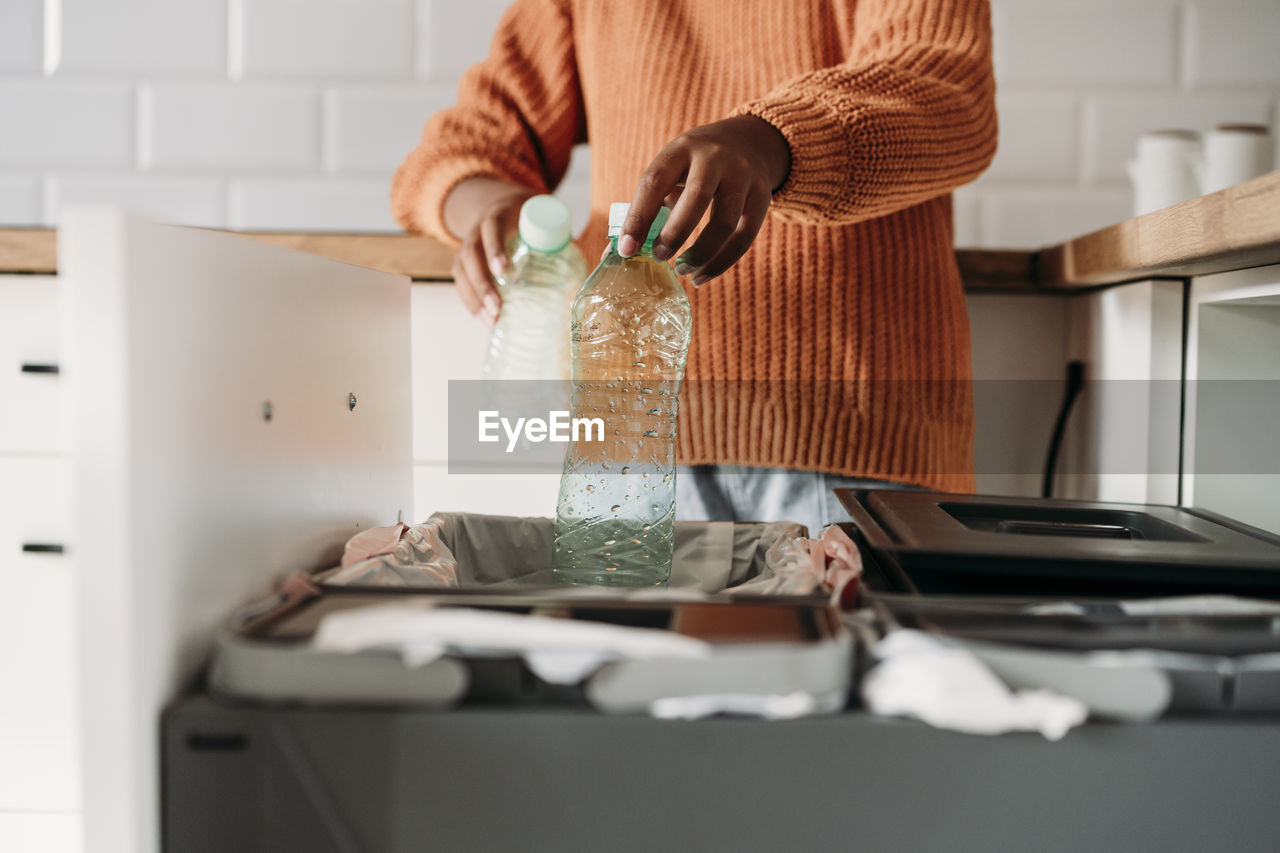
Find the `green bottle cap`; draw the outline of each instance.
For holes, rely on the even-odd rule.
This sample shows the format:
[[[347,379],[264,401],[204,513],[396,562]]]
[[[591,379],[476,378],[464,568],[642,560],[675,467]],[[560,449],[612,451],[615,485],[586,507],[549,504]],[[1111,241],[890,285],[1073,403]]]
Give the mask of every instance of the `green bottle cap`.
[[[609,221],[608,236],[615,237],[621,234],[622,227],[630,208],[630,203],[611,203],[609,210]],[[664,205],[659,210],[654,219],[645,242],[650,244],[655,240],[671,214],[671,210]]]

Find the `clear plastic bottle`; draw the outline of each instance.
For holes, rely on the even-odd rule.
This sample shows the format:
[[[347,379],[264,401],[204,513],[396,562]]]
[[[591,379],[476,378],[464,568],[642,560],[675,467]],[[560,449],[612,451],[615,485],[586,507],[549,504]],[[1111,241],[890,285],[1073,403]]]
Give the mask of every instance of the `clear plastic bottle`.
[[[670,265],[652,257],[652,244],[670,212],[662,208],[640,253],[626,259],[617,253],[617,241],[629,204],[613,204],[609,216],[610,251],[585,282],[573,305],[571,326],[572,404],[573,418],[602,418],[605,441],[588,441],[589,431],[569,446],[557,506],[553,566],[558,585],[654,586],[665,583],[670,576],[675,502],[675,440],[678,393],[684,372],[691,331],[691,309],[686,293]]]
[[[497,279],[503,303],[498,319],[492,330],[482,376],[486,379],[507,380],[564,380],[569,378],[568,339],[569,310],[587,271],[586,261],[571,240],[571,215],[566,205],[551,195],[538,195],[526,201],[520,211],[517,239],[506,274]]]

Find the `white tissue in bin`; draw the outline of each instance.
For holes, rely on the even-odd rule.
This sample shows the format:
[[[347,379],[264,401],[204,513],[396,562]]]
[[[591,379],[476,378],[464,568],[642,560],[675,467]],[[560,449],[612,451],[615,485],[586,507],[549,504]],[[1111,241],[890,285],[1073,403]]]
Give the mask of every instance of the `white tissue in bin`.
[[[325,615],[314,636],[313,645],[319,650],[349,653],[377,649],[394,649],[406,664],[414,667],[433,662],[449,651],[477,656],[522,656],[535,674],[551,683],[574,685],[607,661],[621,659],[688,658],[706,657],[711,647],[704,641],[659,630],[465,608],[436,608],[423,602],[364,607]]]
[[[973,654],[918,631],[906,629],[891,632],[872,650],[879,663],[863,678],[862,697],[869,711],[881,715],[914,717],[934,727],[968,733],[991,735],[1014,731],[1039,731],[1047,740],[1056,741],[1085,720],[1089,712],[1081,701],[1046,690],[1021,690],[1013,693]]]

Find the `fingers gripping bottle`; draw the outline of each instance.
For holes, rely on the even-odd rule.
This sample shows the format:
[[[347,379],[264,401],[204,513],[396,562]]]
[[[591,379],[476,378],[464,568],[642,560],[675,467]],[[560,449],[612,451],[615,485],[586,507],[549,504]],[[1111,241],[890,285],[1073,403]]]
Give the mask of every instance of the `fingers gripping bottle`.
[[[652,244],[671,211],[662,208],[638,254],[625,258],[618,254],[617,241],[629,204],[612,204],[609,219],[610,250],[579,291],[571,314],[572,418],[599,421],[603,430],[589,427],[572,436],[560,486],[555,529],[553,568],[558,585],[654,586],[667,582],[671,567],[675,496],[675,441],[678,393],[685,369],[691,329],[691,309],[686,293],[670,265],[653,257]]]
[[[571,304],[587,272],[586,262],[571,240],[571,215],[566,205],[551,195],[538,195],[526,201],[520,210],[517,241],[506,273],[498,278],[503,307],[491,334],[483,372],[484,379],[509,380],[559,380],[568,378],[568,323]]]

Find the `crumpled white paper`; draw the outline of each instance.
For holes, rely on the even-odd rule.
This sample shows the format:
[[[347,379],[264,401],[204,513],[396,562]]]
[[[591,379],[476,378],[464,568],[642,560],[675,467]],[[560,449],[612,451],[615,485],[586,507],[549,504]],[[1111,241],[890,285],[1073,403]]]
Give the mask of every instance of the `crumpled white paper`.
[[[1083,723],[1089,712],[1081,701],[1047,690],[1024,690],[1012,692],[970,651],[950,646],[927,633],[906,629],[891,632],[874,647],[873,654],[880,662],[863,678],[862,697],[867,708],[877,715],[914,717],[934,727],[967,733],[991,735],[1014,731],[1037,731],[1050,741],[1059,740],[1073,727]]]
[[[423,666],[452,651],[474,655],[521,656],[537,676],[551,683],[570,684],[579,682],[606,662],[621,659],[694,658],[707,656],[711,648],[705,641],[660,630],[457,607],[434,607],[421,603],[399,603],[355,608],[326,615],[318,626],[311,643],[318,650],[350,653],[376,649],[396,651],[407,666]]]

